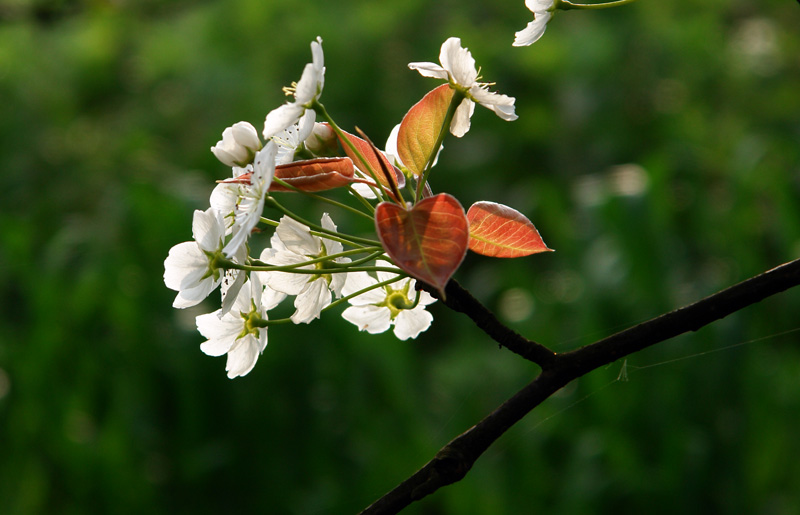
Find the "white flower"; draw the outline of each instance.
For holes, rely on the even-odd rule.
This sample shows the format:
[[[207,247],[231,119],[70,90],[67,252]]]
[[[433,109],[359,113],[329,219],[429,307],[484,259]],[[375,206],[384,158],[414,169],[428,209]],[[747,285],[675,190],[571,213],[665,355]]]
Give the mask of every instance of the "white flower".
[[[512,46],[529,46],[541,38],[545,31],[546,25],[552,16],[552,9],[556,0],[526,0],[526,6],[534,15],[534,20],[527,25],[526,28],[515,33],[515,40]]]
[[[184,308],[196,305],[208,296],[221,282],[222,271],[213,266],[212,261],[221,248],[225,234],[224,222],[220,213],[210,207],[205,211],[195,210],[193,217],[192,229],[194,241],[179,243],[171,248],[165,262],[164,282],[168,288],[179,291],[172,306],[178,308]]]
[[[247,240],[253,228],[257,225],[263,212],[265,197],[273,179],[275,170],[276,144],[270,140],[255,156],[250,183],[239,187],[239,198],[234,209],[233,236],[223,250],[226,256],[232,257]]]
[[[290,295],[296,295],[294,304],[296,311],[290,318],[295,324],[307,323],[320,316],[321,310],[331,303],[331,290],[339,298],[345,280],[344,273],[322,274],[321,275],[272,271],[262,273],[262,280],[275,290]],[[343,249],[342,243],[312,235],[308,227],[284,215],[271,240],[272,247],[264,250],[260,257],[261,261],[278,266],[294,265],[314,259],[341,253]],[[351,260],[342,256],[331,260],[325,260],[297,268],[309,270],[327,268],[330,262],[347,263]],[[326,212],[322,217],[322,227],[335,232],[336,227]]]
[[[272,139],[277,145],[276,165],[287,164],[293,162],[295,154],[297,150],[311,134],[315,124],[315,115],[314,111],[310,110],[303,115],[298,123],[293,124],[284,130],[275,135]]]
[[[267,320],[267,311],[277,305],[283,297],[272,292],[266,292],[256,274],[251,274],[251,279],[240,290],[231,310],[224,314],[219,310],[215,312],[198,316],[196,322],[198,330],[208,340],[201,345],[201,351],[210,356],[227,355],[226,371],[229,378],[245,375],[251,371],[267,344],[267,328],[263,322]]]
[[[429,327],[433,319],[432,315],[424,309],[436,299],[426,292],[420,291],[419,303],[412,308],[416,298],[415,283],[413,279],[407,278],[394,283],[368,291],[349,300],[351,305],[342,314],[343,318],[359,327],[359,330],[375,334],[385,332],[390,326],[394,325],[393,333],[401,340],[415,338]],[[346,296],[398,276],[388,272],[377,272],[377,280],[365,272],[349,272],[342,293]],[[392,266],[387,262],[378,260],[376,266]]]
[[[311,133],[305,140],[304,145],[308,150],[316,155],[333,155],[338,145],[338,139],[332,128],[326,123],[315,122]]]
[[[231,167],[236,166],[243,167],[252,162],[254,156],[257,151],[261,149],[261,143],[259,139],[255,128],[249,122],[239,122],[230,127],[226,128],[222,134],[222,138],[211,150],[218,159],[224,164]]]
[[[511,121],[517,119],[514,106],[515,98],[493,92],[488,91],[489,84],[477,82],[478,72],[475,65],[475,61],[468,49],[462,48],[460,38],[450,37],[443,43],[440,53],[440,66],[434,63],[426,62],[415,62],[409,64],[409,68],[414,69],[424,76],[447,80],[453,87],[464,93],[466,97],[457,109],[450,127],[451,133],[457,137],[461,137],[469,130],[471,117],[474,110],[474,101],[493,111],[501,118],[507,121]]]
[[[324,57],[321,44],[323,40],[318,36],[311,44],[312,56],[312,62],[306,65],[299,82],[292,88],[286,89],[287,93],[293,94],[295,100],[284,105],[270,112],[267,116],[262,134],[265,139],[269,139],[299,121],[314,100],[318,99],[324,86]]]

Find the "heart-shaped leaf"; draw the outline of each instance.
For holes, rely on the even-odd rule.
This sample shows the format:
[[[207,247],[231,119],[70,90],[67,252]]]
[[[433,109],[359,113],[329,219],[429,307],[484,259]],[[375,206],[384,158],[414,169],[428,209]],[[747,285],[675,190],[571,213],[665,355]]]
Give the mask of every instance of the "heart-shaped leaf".
[[[398,134],[397,146],[400,159],[407,168],[418,176],[423,172],[432,152],[439,152],[433,148],[439,136],[449,106],[455,91],[447,84],[438,87],[427,94],[416,104],[411,108],[402,120]]]
[[[469,239],[469,229],[467,219],[461,204],[452,195],[442,193],[424,199],[409,209],[389,202],[382,202],[376,207],[375,216],[376,230],[386,252],[399,267],[414,277],[435,287],[443,297],[447,282],[460,265],[466,253]]]
[[[387,170],[394,175],[395,184],[400,188],[405,186],[405,175],[387,159],[385,155],[380,154],[380,162],[373,151],[371,145],[363,139],[343,131],[346,137],[361,154],[365,159],[367,163],[377,176],[378,181],[389,188],[389,182],[383,170]],[[352,160],[356,167],[369,177],[368,166],[364,164],[346,142],[340,136],[340,141],[347,156]]]
[[[353,162],[348,158],[341,157],[339,158],[319,158],[294,162],[277,166],[274,177],[281,180],[294,187],[307,192],[317,192],[345,186],[355,181]],[[293,190],[273,181],[269,189],[274,192],[289,191]]]
[[[497,203],[481,201],[472,205],[466,215],[469,222],[469,249],[479,254],[495,257],[509,258],[525,256],[541,252],[553,251],[546,246],[535,227],[524,215],[510,207]]]

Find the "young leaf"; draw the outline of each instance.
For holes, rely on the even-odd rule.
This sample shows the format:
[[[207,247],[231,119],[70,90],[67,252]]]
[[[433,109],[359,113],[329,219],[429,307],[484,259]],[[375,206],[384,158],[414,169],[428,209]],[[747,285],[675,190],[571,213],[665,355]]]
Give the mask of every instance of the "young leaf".
[[[376,230],[386,252],[399,267],[414,277],[433,286],[443,295],[447,282],[460,265],[467,251],[469,236],[468,222],[461,204],[449,194],[442,193],[423,199],[408,210],[394,203],[382,202],[376,207],[375,216]]]
[[[432,152],[439,152],[434,147],[438,137],[454,92],[447,83],[438,87],[427,94],[416,104],[411,108],[402,120],[398,134],[397,146],[400,159],[406,167],[418,176],[423,172]]]
[[[318,192],[348,185],[354,181],[354,169],[352,161],[348,158],[319,158],[295,162],[276,166],[275,178],[280,179],[292,186],[307,192]],[[274,182],[270,186],[270,191],[294,191]]]
[[[523,215],[517,211],[505,205],[484,201],[480,201],[472,205],[467,214],[470,235],[469,240],[469,249],[479,254],[495,257],[507,258],[520,257],[552,250],[546,246],[533,224]]]
[[[382,172],[382,168],[377,156],[373,152],[369,143],[362,139],[346,132],[342,131],[350,142],[357,148],[376,175],[379,182],[388,187],[389,185],[387,179]],[[386,168],[394,173],[396,180],[396,185],[401,188],[405,186],[405,177],[402,172],[398,169],[381,153],[380,158]],[[357,168],[369,176],[368,169],[366,165],[362,162],[345,141],[340,141],[344,150],[348,157],[350,157]]]

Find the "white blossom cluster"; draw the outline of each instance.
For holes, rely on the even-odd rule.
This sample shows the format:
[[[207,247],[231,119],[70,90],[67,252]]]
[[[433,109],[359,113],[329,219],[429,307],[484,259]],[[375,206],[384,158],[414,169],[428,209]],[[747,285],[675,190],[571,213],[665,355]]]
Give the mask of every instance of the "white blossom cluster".
[[[345,271],[351,258],[342,255],[344,248],[333,220],[326,212],[318,225],[306,223],[287,215],[281,217],[268,246],[256,260],[250,256],[248,241],[252,232],[261,221],[277,166],[292,163],[301,150],[312,154],[333,134],[328,126],[318,123],[312,106],[322,93],[325,71],[321,38],[311,43],[312,61],[306,66],[298,83],[288,91],[293,100],[266,115],[261,141],[255,128],[247,122],[239,122],[223,131],[222,138],[211,150],[222,163],[231,167],[231,177],[217,185],[211,193],[209,209],[194,212],[192,227],[193,240],[174,245],[165,261],[164,279],[166,286],[178,292],[173,305],[176,309],[198,305],[220,286],[221,309],[196,317],[197,330],[207,339],[200,347],[203,352],[212,356],[227,355],[227,377],[243,376],[251,371],[267,344],[268,312],[292,296],[295,312],[288,318],[293,324],[308,323],[317,318],[335,300],[346,296],[352,306],[344,310],[343,317],[364,332],[381,333],[393,328],[396,336],[403,340],[416,337],[430,326],[433,318],[424,308],[436,300],[426,292],[415,289],[413,280],[392,272],[392,265],[385,258],[374,263],[382,270],[374,277],[364,270]]]

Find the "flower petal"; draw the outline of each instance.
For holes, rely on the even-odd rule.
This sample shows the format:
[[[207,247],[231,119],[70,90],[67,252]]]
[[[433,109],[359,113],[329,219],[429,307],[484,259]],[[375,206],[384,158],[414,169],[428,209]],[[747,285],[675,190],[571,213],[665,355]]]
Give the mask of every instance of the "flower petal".
[[[466,88],[471,88],[477,79],[478,73],[476,69],[475,61],[468,49],[461,47],[461,39],[456,37],[450,37],[442,45],[440,52],[440,60],[442,67],[450,73],[452,78],[457,84]]]
[[[321,310],[331,303],[331,294],[327,282],[324,278],[320,277],[307,284],[307,288],[296,297],[295,302],[296,311],[290,318],[295,324],[304,323],[310,323],[314,318],[319,318]]]
[[[237,340],[228,352],[226,366],[227,376],[232,379],[236,377],[243,376],[250,372],[255,365],[260,354],[266,345],[266,340],[267,328],[260,328],[259,333],[263,335],[263,345],[260,340],[249,334]]]
[[[415,338],[422,332],[429,328],[433,319],[433,315],[419,306],[412,310],[403,310],[397,315],[394,321],[394,333],[399,339],[404,340],[411,338]]]
[[[366,331],[371,334],[376,334],[385,332],[391,325],[391,311],[386,307],[382,307],[371,305],[365,306],[351,306],[344,310],[342,314],[343,318],[357,326],[360,331]]]
[[[450,130],[453,135],[457,137],[463,137],[470,128],[470,119],[474,111],[474,102],[465,98],[456,110],[455,114],[451,123]]]
[[[438,78],[445,80],[449,80],[449,72],[439,65],[429,62],[413,62],[408,64],[408,67],[413,70],[417,70],[422,75],[426,77]]]
[[[545,32],[547,22],[551,19],[552,13],[544,11],[546,12],[535,12],[535,19],[526,26],[526,28],[515,33],[515,40],[512,46],[528,46],[539,40]]]

